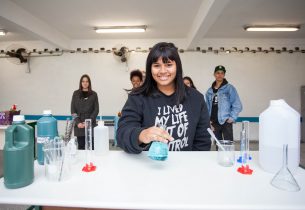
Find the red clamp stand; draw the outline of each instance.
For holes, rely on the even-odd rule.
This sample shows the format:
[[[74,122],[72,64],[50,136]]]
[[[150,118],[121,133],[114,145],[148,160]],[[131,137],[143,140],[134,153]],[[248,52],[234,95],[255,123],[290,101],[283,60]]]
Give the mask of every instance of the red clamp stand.
[[[85,163],[87,164],[83,167],[82,171],[85,172],[91,172],[96,170],[96,165],[95,167],[91,161],[90,164]]]
[[[242,166],[237,169],[238,172],[242,174],[248,175],[252,175],[253,171],[253,170],[249,168],[249,165],[244,166],[243,164]]]

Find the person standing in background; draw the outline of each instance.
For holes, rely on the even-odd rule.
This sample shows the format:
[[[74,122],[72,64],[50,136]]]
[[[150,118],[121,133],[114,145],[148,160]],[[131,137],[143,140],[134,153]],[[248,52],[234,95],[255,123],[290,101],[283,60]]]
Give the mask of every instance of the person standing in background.
[[[191,87],[195,89],[197,89],[194,84],[191,78],[187,76],[185,76],[184,78],[183,76],[183,81],[186,86]]]
[[[137,69],[130,72],[130,79],[132,86],[132,88],[130,89],[123,89],[128,93],[129,93],[133,90],[137,88],[142,85],[143,81],[143,75],[141,71]],[[121,111],[118,112],[118,117],[121,117]]]
[[[99,112],[99,106],[98,97],[96,92],[92,90],[91,82],[90,77],[86,74],[85,74],[81,76],[79,83],[79,89],[74,91],[72,98],[71,105],[71,114],[77,114],[77,118],[75,120],[74,135],[77,136],[78,145],[78,149],[83,150],[85,149],[85,119],[91,119],[92,124],[92,128],[96,126],[96,118]],[[92,140],[92,149],[94,149],[93,138]],[[92,131],[92,136],[94,136],[93,132],[93,128]]]
[[[228,83],[225,77],[226,70],[224,66],[220,65],[215,67],[214,74],[215,80],[212,85],[207,91],[206,96],[206,100],[207,106],[210,116],[210,123],[215,135],[218,139],[222,139],[229,140],[233,141],[233,128],[232,124],[237,120],[239,114],[242,110],[242,104],[240,100],[239,96],[234,86]]]

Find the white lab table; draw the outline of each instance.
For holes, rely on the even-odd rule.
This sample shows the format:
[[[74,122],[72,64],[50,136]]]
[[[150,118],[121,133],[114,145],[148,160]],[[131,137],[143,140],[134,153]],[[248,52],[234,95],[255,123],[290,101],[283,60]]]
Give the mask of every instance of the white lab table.
[[[76,164],[73,169],[74,173],[73,177],[63,182],[50,182],[44,176],[44,167],[35,165],[35,180],[33,184],[23,188],[11,190],[4,187],[3,177],[0,181],[0,203],[7,204],[75,207],[96,208],[135,209],[242,209],[259,209],[263,210],[280,209],[305,209],[305,170],[299,168],[295,177],[301,188],[300,192],[287,192],[279,190],[271,186],[270,182],[274,175],[261,170],[257,163],[257,152],[253,153],[253,160],[250,167],[255,170],[253,175],[242,175],[237,172],[237,164],[232,167],[223,167],[217,164],[216,160],[217,152],[170,152],[168,160],[161,162],[150,160],[145,152],[138,155],[133,155],[118,151],[111,151],[107,156],[93,157],[94,162],[97,166],[97,171],[89,173],[81,172],[83,163]]]

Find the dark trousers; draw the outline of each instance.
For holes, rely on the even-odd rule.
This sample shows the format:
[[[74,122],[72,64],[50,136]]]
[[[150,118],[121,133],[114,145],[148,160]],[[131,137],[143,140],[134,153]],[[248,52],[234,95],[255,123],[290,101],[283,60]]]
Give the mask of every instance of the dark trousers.
[[[233,141],[233,123],[230,123],[226,122],[222,125],[218,124],[220,123],[214,123],[213,121],[212,125],[214,128],[214,133],[217,139],[222,140],[229,140]]]
[[[78,145],[78,149],[81,150],[85,150],[85,136],[77,136]],[[92,150],[94,150],[94,137],[92,137]]]

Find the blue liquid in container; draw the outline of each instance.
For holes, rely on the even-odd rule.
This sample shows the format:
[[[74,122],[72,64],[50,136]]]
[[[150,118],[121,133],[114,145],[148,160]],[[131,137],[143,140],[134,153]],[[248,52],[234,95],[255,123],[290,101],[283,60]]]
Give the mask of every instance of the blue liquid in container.
[[[154,160],[163,161],[167,159],[168,155],[168,146],[167,144],[162,142],[154,141],[151,145],[148,152],[148,157]]]

